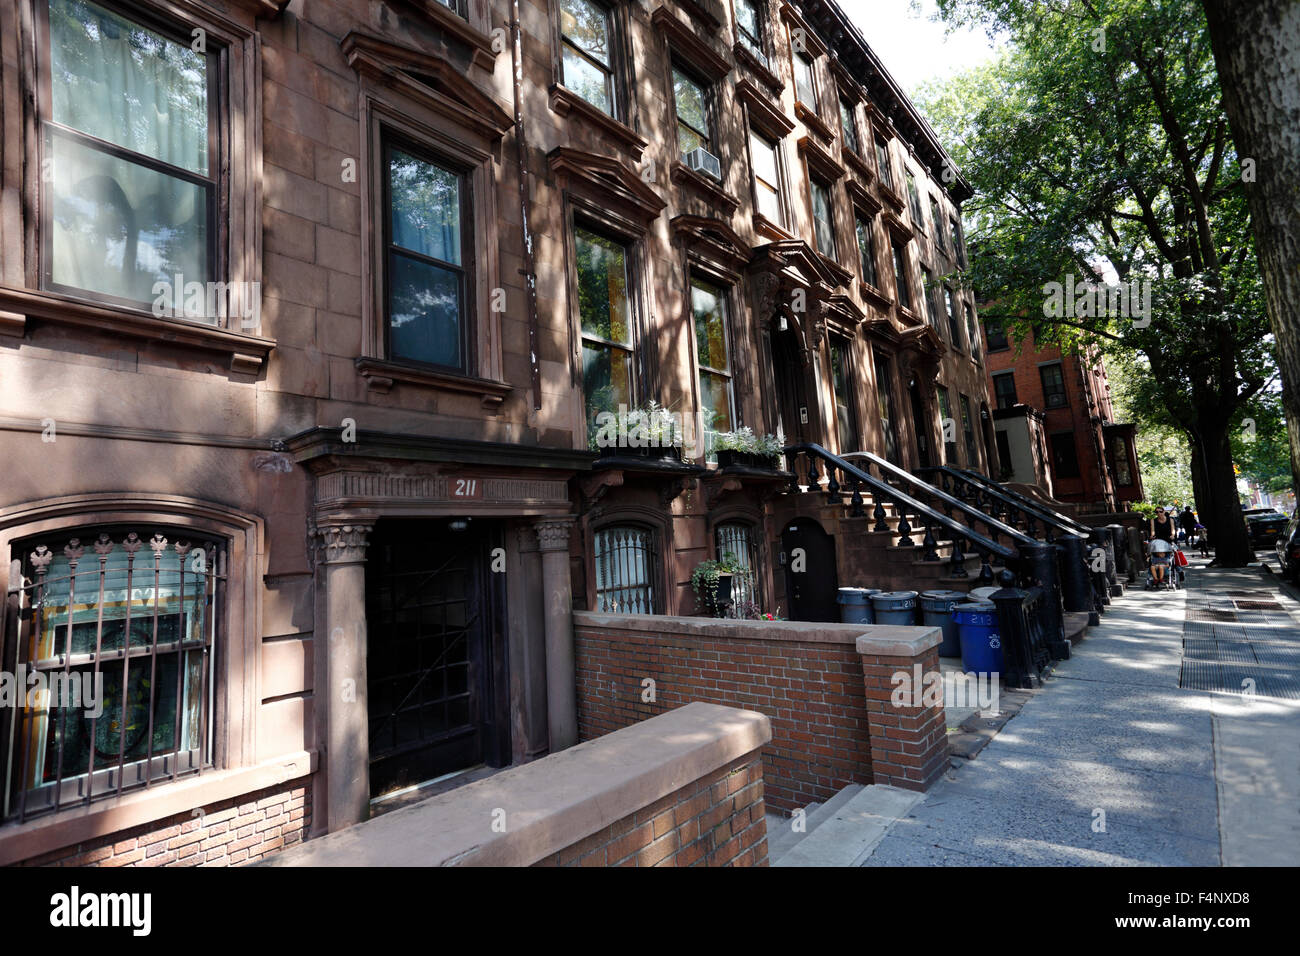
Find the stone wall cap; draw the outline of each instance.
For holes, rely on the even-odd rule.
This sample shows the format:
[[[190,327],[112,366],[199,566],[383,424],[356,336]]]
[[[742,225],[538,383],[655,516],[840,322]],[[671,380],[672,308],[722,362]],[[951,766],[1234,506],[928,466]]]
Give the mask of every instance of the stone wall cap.
[[[683,616],[608,613],[591,611],[574,611],[574,627],[598,632],[637,633],[678,636],[696,639],[720,639],[753,641],[796,642],[853,645],[863,639],[869,639],[873,646],[892,646],[900,641],[911,642],[913,634],[942,634],[937,628],[880,625],[809,622],[738,620]],[[868,653],[883,655],[889,652],[874,649]]]
[[[764,746],[772,738],[768,718],[759,712],[695,702],[532,762],[509,768],[490,777],[277,853],[259,865],[282,866],[528,866],[572,845],[697,780]],[[493,830],[504,811],[504,833]]]
[[[858,654],[868,656],[912,658],[919,657],[932,648],[942,643],[942,630],[936,626],[868,626],[868,632],[857,638],[856,647]]]

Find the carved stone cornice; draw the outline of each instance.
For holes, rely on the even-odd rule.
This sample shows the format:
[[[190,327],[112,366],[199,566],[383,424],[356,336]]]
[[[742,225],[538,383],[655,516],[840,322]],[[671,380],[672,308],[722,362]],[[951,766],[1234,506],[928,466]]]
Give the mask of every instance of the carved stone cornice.
[[[373,530],[373,525],[365,524],[331,524],[316,527],[315,534],[320,541],[317,551],[317,559],[324,564],[341,564],[364,563],[369,533]]]
[[[534,522],[533,526],[538,538],[539,550],[543,552],[568,550],[570,537],[574,524],[574,517],[562,517],[560,518],[547,518]]]

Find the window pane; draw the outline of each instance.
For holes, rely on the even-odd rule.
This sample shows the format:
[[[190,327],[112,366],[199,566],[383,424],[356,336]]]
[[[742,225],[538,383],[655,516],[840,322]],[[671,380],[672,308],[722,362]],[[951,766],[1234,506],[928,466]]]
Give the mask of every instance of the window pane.
[[[461,265],[461,178],[458,174],[398,150],[392,150],[389,163],[392,243],[398,246],[455,265]]]
[[[701,403],[703,408],[713,413],[710,427],[711,431],[731,431],[734,425],[731,408],[731,400],[730,379],[725,376],[705,371],[700,371],[700,383]]]
[[[460,277],[457,272],[415,260],[395,252],[390,255],[390,302],[389,317],[390,352],[393,357],[455,367],[462,366],[460,323],[461,309]]]
[[[620,404],[632,408],[630,353],[615,347],[586,342],[583,345],[583,377],[589,423],[594,426],[596,414],[603,411],[617,413]]]
[[[859,218],[856,225],[858,245],[863,278],[866,282],[874,287],[879,287],[874,248],[874,239],[871,226]]]
[[[734,609],[742,614],[748,609],[741,606],[752,604],[756,606],[752,610],[758,610],[757,569],[758,562],[754,540],[754,531],[751,526],[739,523],[728,523],[718,527],[715,538],[716,550],[719,557],[730,553],[737,565],[746,570],[733,574],[731,596]]]
[[[673,73],[675,106],[678,118],[699,132],[708,132],[708,122],[704,91],[696,82],[675,68]],[[682,151],[687,151],[684,146]]]
[[[747,39],[756,44],[761,37],[758,14],[755,0],[737,0],[735,7],[735,13],[738,25],[742,32],[742,38]]]
[[[653,534],[647,530],[633,527],[614,527],[597,532],[595,536],[596,604],[599,611],[610,613],[655,613],[652,571],[655,542]]]
[[[54,283],[144,303],[155,301],[154,283],[172,284],[179,273],[184,282],[209,282],[208,243],[209,190],[81,145],[63,134],[47,133],[47,155],[52,158],[52,259],[49,272]]]
[[[561,27],[564,37],[607,68],[611,64],[609,20],[606,10],[598,5],[584,0],[561,0]],[[566,83],[568,74],[566,60]]]
[[[775,148],[756,134],[751,133],[751,153],[755,176],[762,180],[771,187],[775,188],[778,182],[777,162]]]
[[[612,115],[612,105],[607,74],[565,45],[563,52],[563,64],[564,84],[582,98],[606,113]]]
[[[906,272],[906,259],[905,254],[901,246],[895,244],[893,248],[895,265],[897,290],[897,296],[899,303],[909,309],[911,304],[909,287]]]
[[[806,105],[815,109],[817,105],[813,64],[807,59],[801,56],[794,56],[794,65],[797,99]]]
[[[729,365],[726,343],[726,323],[725,298],[720,290],[701,282],[693,281],[691,292],[697,344],[697,360],[700,365],[721,371],[728,371]]]
[[[50,0],[50,55],[53,120],[103,140],[204,176],[208,173],[208,57],[84,0]]]
[[[820,184],[812,183],[812,189],[814,220],[816,239],[818,250],[824,254],[832,257],[836,255],[829,189]]]
[[[575,241],[580,316],[583,333],[630,345],[628,314],[626,251],[620,244],[578,228]]]
[[[845,145],[854,152],[858,152],[858,145],[853,105],[844,100],[840,99],[840,106],[841,122]]]
[[[888,149],[886,144],[878,139],[876,145],[878,171],[882,181],[887,186],[892,189],[893,187],[892,170]]]
[[[684,123],[678,122],[678,130],[679,150],[684,155],[700,147],[708,148],[708,144],[700,135]]]

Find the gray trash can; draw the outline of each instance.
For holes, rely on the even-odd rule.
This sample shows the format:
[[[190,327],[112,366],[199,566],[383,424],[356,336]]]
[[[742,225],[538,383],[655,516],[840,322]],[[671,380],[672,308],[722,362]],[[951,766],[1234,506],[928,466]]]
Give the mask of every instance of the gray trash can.
[[[837,603],[840,609],[840,620],[844,623],[856,623],[875,624],[875,619],[871,599],[874,594],[880,593],[878,589],[871,589],[846,587],[838,589]]]
[[[942,589],[922,592],[920,598],[924,625],[941,627],[943,634],[943,640],[938,651],[940,657],[959,657],[961,653],[958,625],[953,621],[952,612],[954,606],[966,602],[969,596],[962,592]]]
[[[970,593],[969,599],[973,601],[990,601],[993,593],[1001,588],[994,586],[986,586],[972,589]]]
[[[874,608],[876,624],[914,625],[916,621],[917,591],[898,591],[886,592],[882,591],[873,595],[871,600]]]

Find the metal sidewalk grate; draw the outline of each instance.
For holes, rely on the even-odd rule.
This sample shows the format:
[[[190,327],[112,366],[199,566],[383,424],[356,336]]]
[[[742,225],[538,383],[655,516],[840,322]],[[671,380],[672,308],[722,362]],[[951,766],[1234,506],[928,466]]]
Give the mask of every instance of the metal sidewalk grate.
[[[1300,701],[1300,625],[1272,592],[1265,590],[1237,590],[1220,592],[1189,594],[1183,633],[1183,654],[1179,686],[1185,689],[1247,694]]]

